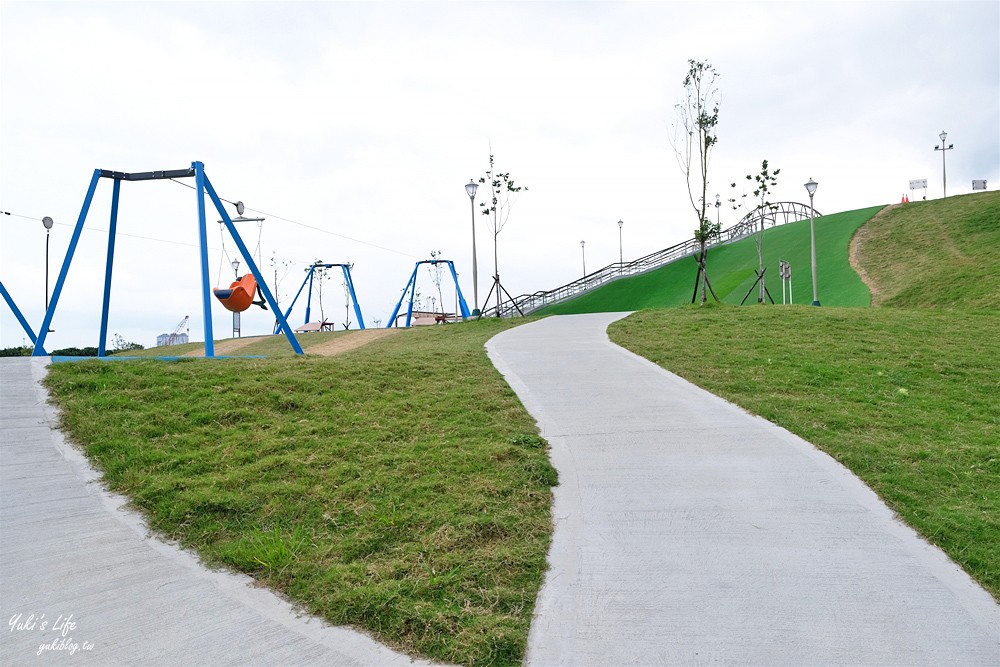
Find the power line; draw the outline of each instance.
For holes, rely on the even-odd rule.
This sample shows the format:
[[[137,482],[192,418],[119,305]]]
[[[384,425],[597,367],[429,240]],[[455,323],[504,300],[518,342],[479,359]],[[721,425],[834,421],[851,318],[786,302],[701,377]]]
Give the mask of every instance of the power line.
[[[280,220],[314,231],[330,235],[356,243],[379,249],[384,251],[419,260],[421,258],[411,254],[334,232],[275,214],[266,212],[258,209],[248,208],[247,210],[263,215],[263,216]],[[196,189],[195,186],[173,179],[170,180],[189,189]],[[220,196],[219,199],[233,205],[237,204]]]

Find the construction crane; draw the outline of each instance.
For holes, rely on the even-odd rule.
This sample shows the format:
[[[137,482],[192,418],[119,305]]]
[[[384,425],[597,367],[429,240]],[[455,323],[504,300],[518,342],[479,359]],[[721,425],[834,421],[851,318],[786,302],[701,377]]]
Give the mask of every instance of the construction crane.
[[[181,330],[185,328],[189,321],[189,316],[186,315],[177,325],[171,333],[164,336],[160,336],[159,339],[165,339],[162,343],[158,341],[158,345],[175,345],[180,343],[179,336]]]

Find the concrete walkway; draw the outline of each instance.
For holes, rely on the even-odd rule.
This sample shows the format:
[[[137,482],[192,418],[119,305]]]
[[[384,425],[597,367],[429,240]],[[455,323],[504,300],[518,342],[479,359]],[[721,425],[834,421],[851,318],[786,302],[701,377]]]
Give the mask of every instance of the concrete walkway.
[[[548,572],[532,625],[527,662],[532,665],[685,665],[715,663],[761,665],[1000,665],[1000,606],[943,555],[894,518],[881,501],[846,469],[799,438],[708,393],[607,341],[605,327],[623,313],[552,317],[504,332],[486,344],[491,358],[540,424],[561,477],[554,509],[556,527]]]
[[[103,492],[86,460],[55,431],[56,416],[37,381],[45,374],[45,359],[1,358],[0,363],[0,619],[0,664],[7,665],[291,665],[407,665],[416,663],[357,632],[296,615],[292,607],[268,591],[255,588],[247,577],[207,571],[190,555],[150,537],[138,515],[121,509],[122,499]]]

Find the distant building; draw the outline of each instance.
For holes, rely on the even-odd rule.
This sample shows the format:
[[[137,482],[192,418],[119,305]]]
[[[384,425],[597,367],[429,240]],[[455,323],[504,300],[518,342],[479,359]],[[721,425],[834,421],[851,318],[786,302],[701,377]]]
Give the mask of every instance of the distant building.
[[[187,333],[176,333],[174,334],[162,334],[157,337],[157,347],[168,346],[189,343],[189,338]]]

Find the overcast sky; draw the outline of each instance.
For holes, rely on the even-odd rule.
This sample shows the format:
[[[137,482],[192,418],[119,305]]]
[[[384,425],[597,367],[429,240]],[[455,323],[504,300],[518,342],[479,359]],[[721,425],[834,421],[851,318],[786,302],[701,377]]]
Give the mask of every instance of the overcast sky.
[[[927,178],[929,199],[943,195],[938,133],[948,131],[947,194],[969,193],[973,178],[1000,187],[1000,2],[745,3],[527,3],[1,2],[0,6],[0,211],[0,278],[35,329],[42,321],[45,296],[45,216],[52,216],[50,281],[53,287],[94,168],[137,171],[185,168],[199,160],[220,195],[261,216],[260,253],[268,276],[272,257],[291,265],[277,287],[286,304],[311,261],[350,262],[365,322],[386,321],[417,261],[438,250],[455,262],[471,308],[472,213],[463,185],[486,172],[491,145],[498,167],[526,187],[499,239],[500,277],[513,295],[557,287],[582,275],[582,239],[588,272],[618,260],[620,218],[625,260],[689,239],[696,223],[669,140],[688,59],[708,60],[718,69],[722,103],[709,192],[731,196],[730,183],[758,170],[762,159],[781,170],[775,200],[808,202],[802,183],[817,180],[816,208],[824,214],[899,201],[911,179]],[[192,341],[203,339],[196,205],[193,190],[168,181],[123,183],[109,332],[148,346],[189,314]],[[97,345],[112,184],[102,179],[46,347]],[[476,214],[480,302],[491,285],[493,242],[484,218]],[[225,286],[230,279],[214,211],[209,213],[210,283]],[[0,304],[0,348],[21,344],[25,334],[4,304]],[[325,289],[326,318],[343,323],[345,301],[338,276]],[[255,308],[243,314],[243,335],[271,332],[272,316]],[[215,337],[229,336],[231,314],[213,303]],[[259,228],[243,222],[239,231],[255,250]],[[719,213],[724,228],[740,217],[725,206]],[[423,268],[419,287],[424,296],[435,292]],[[298,325],[305,314],[300,305],[291,320]]]

